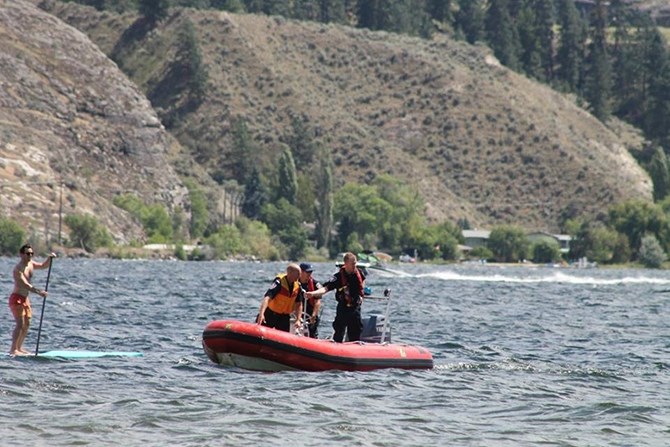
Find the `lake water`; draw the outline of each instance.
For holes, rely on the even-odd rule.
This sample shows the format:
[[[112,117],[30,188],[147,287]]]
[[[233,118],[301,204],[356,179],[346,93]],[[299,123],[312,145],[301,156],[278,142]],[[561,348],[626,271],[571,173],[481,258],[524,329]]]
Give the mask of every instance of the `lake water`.
[[[365,373],[337,372],[313,373],[300,372],[260,373],[219,367],[208,360],[200,347],[204,325],[215,319],[253,320],[268,284],[286,264],[260,263],[81,260],[58,259],[52,271],[40,342],[40,351],[64,349],[142,351],[142,358],[108,358],[70,361],[3,357],[0,361],[0,446],[145,446],[332,446],[670,446],[670,272],[642,270],[590,270],[512,267],[395,265],[401,276],[372,272],[367,283],[377,293],[391,287],[393,340],[423,345],[433,352],[436,368],[422,371],[384,370]],[[17,259],[0,258],[0,281],[4,301],[11,290],[11,269]],[[5,303],[0,314],[0,334],[8,351],[13,323]],[[332,293],[326,295],[321,333],[328,335],[336,304]],[[42,299],[33,298],[35,317],[25,348],[34,350]],[[335,270],[332,264],[316,264],[315,276],[322,280]],[[47,271],[37,272],[34,283],[43,287]]]

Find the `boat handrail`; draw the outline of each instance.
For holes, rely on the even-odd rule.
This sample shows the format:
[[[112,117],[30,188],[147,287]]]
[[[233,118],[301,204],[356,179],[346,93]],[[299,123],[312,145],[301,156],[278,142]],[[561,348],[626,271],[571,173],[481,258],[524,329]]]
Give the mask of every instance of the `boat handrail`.
[[[384,297],[387,298],[387,302],[386,306],[385,315],[382,331],[380,338],[380,342],[383,343],[386,341],[385,338],[389,323],[390,317],[391,288],[386,288],[383,293]]]
[[[390,300],[390,297],[388,296],[379,296],[367,295],[362,299],[366,300],[370,299],[383,301],[384,300]]]

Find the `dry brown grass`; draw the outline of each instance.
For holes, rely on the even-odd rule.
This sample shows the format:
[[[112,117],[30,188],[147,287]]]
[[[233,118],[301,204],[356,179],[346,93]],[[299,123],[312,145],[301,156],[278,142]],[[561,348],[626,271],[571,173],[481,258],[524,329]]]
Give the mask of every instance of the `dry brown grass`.
[[[467,218],[478,227],[510,222],[529,228],[557,231],[564,218],[576,215],[596,216],[613,203],[632,198],[651,199],[651,181],[628,153],[639,148],[641,141],[631,130],[617,122],[615,132],[575,105],[572,99],[499,66],[487,49],[448,40],[428,41],[392,34],[258,16],[188,10],[176,13],[135,47],[126,49],[123,66],[142,88],[161,75],[171,58],[171,37],[184,19],[194,22],[209,74],[209,91],[206,101],[192,114],[185,116],[173,133],[184,145],[206,147],[213,157],[204,163],[209,170],[222,165],[232,177],[230,120],[244,116],[260,147],[256,162],[269,170],[276,158],[276,143],[288,132],[291,116],[304,116],[322,141],[333,150],[339,181],[366,182],[381,173],[390,173],[416,186],[428,204],[427,214],[436,219]],[[108,53],[133,18],[93,14],[69,5],[53,12],[85,32]]]

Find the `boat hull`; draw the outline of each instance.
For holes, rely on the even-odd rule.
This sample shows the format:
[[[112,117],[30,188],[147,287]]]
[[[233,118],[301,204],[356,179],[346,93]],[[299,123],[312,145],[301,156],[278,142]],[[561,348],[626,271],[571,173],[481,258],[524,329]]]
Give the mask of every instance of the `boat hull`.
[[[352,371],[368,371],[386,368],[417,369],[429,369],[433,367],[432,354],[425,348],[411,345],[366,343],[356,342],[338,343],[328,340],[307,338],[256,324],[232,320],[219,320],[209,323],[203,333],[203,350],[214,363],[260,371],[273,371],[292,370],[315,371],[337,370]]]

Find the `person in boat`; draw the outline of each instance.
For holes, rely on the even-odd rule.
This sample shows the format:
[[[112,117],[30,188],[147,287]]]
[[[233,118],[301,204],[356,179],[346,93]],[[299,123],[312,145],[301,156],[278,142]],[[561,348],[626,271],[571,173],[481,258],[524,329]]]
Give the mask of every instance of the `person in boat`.
[[[318,338],[318,327],[320,320],[319,316],[321,304],[321,295],[309,297],[308,299],[305,295],[304,305],[306,314],[309,318],[308,330],[310,338]],[[312,275],[313,271],[313,266],[308,263],[301,263],[300,266],[301,271],[300,276],[300,283],[304,292],[311,292],[322,287],[320,283],[314,279]]]
[[[348,252],[343,256],[343,265],[322,287],[310,292],[305,292],[306,298],[320,296],[329,291],[336,290],[336,298],[337,302],[336,315],[333,325],[334,332],[333,340],[337,342],[343,342],[346,329],[349,341],[359,341],[362,330],[361,307],[364,295],[365,275],[357,266],[357,259],[355,254]]]
[[[287,266],[285,274],[280,274],[274,279],[272,284],[263,297],[256,323],[290,333],[290,319],[291,313],[295,311],[296,315],[295,328],[299,329],[301,325],[303,294],[299,281],[301,270],[298,264],[292,263]]]
[[[29,293],[32,292],[44,298],[48,295],[47,291],[38,289],[31,282],[34,270],[48,268],[56,255],[52,252],[45,261],[40,263],[33,261],[34,251],[30,244],[24,244],[19,251],[20,260],[13,269],[14,288],[9,298],[9,307],[15,320],[15,327],[12,333],[12,339],[10,351],[10,355],[24,355],[29,353],[23,349],[23,344],[28,332],[32,315],[32,310],[29,298]]]

